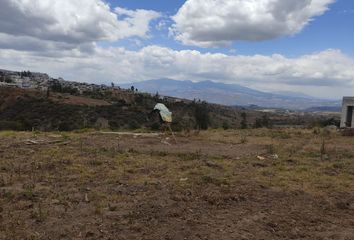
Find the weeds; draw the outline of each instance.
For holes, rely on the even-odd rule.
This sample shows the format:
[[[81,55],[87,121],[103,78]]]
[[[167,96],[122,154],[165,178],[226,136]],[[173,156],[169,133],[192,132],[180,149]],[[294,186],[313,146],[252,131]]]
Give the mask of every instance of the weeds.
[[[267,148],[267,154],[271,154],[271,155],[275,154],[275,148],[273,144],[269,144],[269,146],[268,144],[266,150]]]
[[[229,180],[225,178],[218,178],[208,175],[204,175],[202,176],[201,177],[201,183],[202,185],[207,184],[213,184],[217,186],[228,185],[230,185]]]
[[[288,132],[284,131],[272,131],[271,134],[271,138],[286,139],[290,139],[291,137],[291,136]]]
[[[18,132],[9,130],[5,131],[0,131],[0,137],[12,137],[18,135]]]
[[[73,136],[68,133],[76,143],[72,145],[20,146],[20,142],[31,134],[17,133],[16,139],[10,134],[1,143],[0,160],[0,203],[4,211],[0,215],[1,226],[6,226],[6,239],[25,239],[34,232],[19,233],[19,223],[28,226],[29,231],[57,231],[56,228],[50,229],[54,216],[62,219],[57,221],[60,227],[63,219],[68,220],[65,224],[75,229],[89,222],[115,226],[129,226],[129,220],[134,225],[142,219],[128,217],[135,212],[150,222],[159,221],[159,216],[167,219],[164,214],[176,211],[182,216],[182,209],[191,209],[198,208],[203,195],[216,197],[216,203],[229,199],[244,191],[257,199],[271,195],[280,196],[289,196],[295,200],[294,204],[303,204],[303,199],[295,195],[300,192],[305,192],[307,197],[320,195],[326,196],[344,193],[351,194],[354,187],[354,139],[343,137],[339,134],[323,135],[315,135],[309,130],[283,130],[251,129],[246,132],[229,130],[227,132],[220,130],[201,131],[199,136],[190,136],[185,141],[189,148],[182,147],[154,145],[152,140],[137,139],[139,143],[127,145],[123,136],[117,145],[117,139],[104,136],[93,136],[89,141],[86,134]],[[336,152],[336,161],[318,161],[326,159],[326,155]],[[204,143],[213,148],[205,152],[201,147]],[[69,232],[68,237],[79,236],[79,232]],[[169,209],[173,206],[181,206],[177,201],[183,201],[182,208]],[[276,154],[283,157],[276,160],[270,156]],[[255,157],[260,154],[266,158],[260,160]],[[176,199],[176,204],[170,204],[170,198]],[[274,198],[268,199],[271,203],[278,200]],[[141,147],[140,142],[151,145]],[[84,209],[90,216],[81,213]],[[199,212],[205,205],[201,204]],[[161,211],[162,206],[167,211]],[[0,239],[2,233],[0,225]]]
[[[325,140],[323,136],[322,139],[320,150],[321,161],[323,161],[325,156],[326,152]]]
[[[240,139],[240,143],[243,144],[247,143],[248,142],[247,135],[241,135]]]
[[[94,166],[100,166],[104,163],[98,159],[90,159],[88,162],[89,165]]]
[[[43,203],[40,201],[39,200],[32,212],[32,218],[34,219],[38,222],[44,222],[46,219],[48,214],[43,208]]]
[[[198,151],[197,151],[193,153],[178,153],[177,155],[180,160],[184,161],[188,161],[199,160],[201,157],[201,153],[199,149]]]
[[[164,157],[169,155],[170,154],[166,151],[161,151],[151,150],[150,152],[150,156],[155,156]]]
[[[75,130],[72,132],[78,134],[89,133],[97,131],[96,130],[92,128],[83,128],[81,129]]]

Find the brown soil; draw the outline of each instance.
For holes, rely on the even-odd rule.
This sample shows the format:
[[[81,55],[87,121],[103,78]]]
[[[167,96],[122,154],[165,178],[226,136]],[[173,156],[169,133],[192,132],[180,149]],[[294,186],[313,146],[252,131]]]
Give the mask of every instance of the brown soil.
[[[18,99],[25,99],[29,97],[38,97],[44,94],[38,91],[26,90],[18,88],[14,88],[0,87],[0,110],[6,109],[6,108],[10,107],[16,103]]]
[[[56,102],[63,104],[79,105],[94,106],[106,106],[111,105],[111,104],[104,100],[89,98],[90,97],[75,96],[67,94],[60,94],[54,93],[56,94],[51,94],[53,95],[49,98],[53,101]]]
[[[96,133],[64,134],[0,133],[0,239],[174,239],[318,239],[354,239],[354,159],[353,138],[345,138],[336,134],[327,140],[327,161],[320,162],[317,152],[321,139],[308,132],[291,131],[286,133],[289,138],[285,139],[283,132],[263,131],[233,132],[203,132],[196,136],[177,135],[178,144],[173,143],[173,138],[164,136],[156,137],[126,135],[120,136]],[[268,157],[261,162],[256,156],[270,156],[274,153],[280,156],[278,160]]]

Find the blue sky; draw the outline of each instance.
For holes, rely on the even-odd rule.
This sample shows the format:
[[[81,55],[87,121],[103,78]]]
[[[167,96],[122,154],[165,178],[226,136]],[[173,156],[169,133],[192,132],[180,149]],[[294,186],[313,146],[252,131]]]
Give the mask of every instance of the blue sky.
[[[354,21],[354,2],[349,0],[190,0],[58,0],[1,0],[0,5],[0,68],[46,72],[53,76],[72,80],[96,83],[129,83],[146,80],[167,78],[181,80],[203,81],[207,80],[241,85],[264,91],[287,91],[302,92],[312,96],[328,98],[340,98],[344,95],[352,95],[354,87],[354,32],[352,28]]]
[[[178,10],[185,2],[185,0],[109,0],[111,1],[106,1],[113,7],[118,6],[122,6],[127,8],[130,9],[149,9],[165,13],[169,15],[174,15]]]

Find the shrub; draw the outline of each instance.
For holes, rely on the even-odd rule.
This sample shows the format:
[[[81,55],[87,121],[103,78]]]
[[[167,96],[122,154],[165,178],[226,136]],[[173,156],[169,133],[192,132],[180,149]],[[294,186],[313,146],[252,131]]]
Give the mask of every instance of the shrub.
[[[19,122],[15,121],[0,121],[0,130],[10,130],[19,131],[24,130],[24,129],[23,125]]]
[[[247,116],[245,112],[242,112],[241,115],[241,128],[243,129],[247,129],[248,127],[247,120]]]
[[[135,120],[131,120],[129,123],[129,128],[133,130],[136,129],[140,128],[142,126]]]
[[[340,125],[340,120],[338,119],[332,118],[328,118],[330,119],[324,119],[318,120],[317,125],[321,127],[324,127],[333,125],[339,127]]]
[[[272,124],[273,125],[267,114],[265,114],[261,117],[263,118],[257,118],[254,124],[254,128],[272,128]]]
[[[195,110],[195,115],[197,126],[198,129],[202,129],[204,130],[208,129],[209,123],[209,111],[206,103],[204,102],[200,103],[202,104],[197,104]]]
[[[222,125],[223,129],[226,130],[230,129],[230,122],[225,120]]]
[[[240,142],[242,144],[243,144],[247,143],[248,139],[247,141],[247,135],[241,135]]]

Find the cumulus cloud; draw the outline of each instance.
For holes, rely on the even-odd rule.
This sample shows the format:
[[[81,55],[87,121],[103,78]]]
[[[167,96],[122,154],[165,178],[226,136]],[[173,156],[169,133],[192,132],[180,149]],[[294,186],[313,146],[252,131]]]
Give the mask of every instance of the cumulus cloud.
[[[323,14],[334,0],[246,0],[187,0],[184,5],[180,8],[176,15],[172,17],[175,22],[170,29],[170,33],[179,41],[187,45],[192,45],[202,47],[213,47],[217,46],[228,45],[235,41],[256,41],[272,39],[283,36],[292,35],[299,32],[315,17]]]
[[[139,51],[130,51],[123,48],[101,48],[94,45],[94,51],[88,57],[83,53],[72,50],[55,57],[35,54],[31,52],[8,50],[0,50],[0,65],[11,69],[15,66],[21,66],[19,70],[28,69],[47,72],[55,76],[62,76],[68,79],[88,82],[105,83],[115,82],[116,84],[143,80],[161,78],[170,78],[180,80],[190,80],[194,81],[211,80],[228,83],[234,83],[261,89],[269,89],[272,85],[277,89],[299,89],[311,94],[325,94],[329,96],[335,97],[333,90],[339,88],[346,90],[354,88],[354,59],[344,54],[339,50],[331,49],[295,58],[288,58],[282,55],[276,54],[270,56],[258,55],[249,56],[203,53],[193,50],[182,50],[178,51],[163,47],[155,46],[150,46],[143,48]],[[319,87],[328,89],[327,92],[320,93],[317,91]],[[336,94],[340,94],[339,89]]]
[[[354,87],[354,60],[338,50],[331,49],[294,58],[289,58],[280,54],[244,56],[235,54],[204,53],[194,50],[178,50],[157,46],[149,46],[136,51],[131,51],[124,48],[106,47],[97,42],[106,40],[111,41],[128,38],[139,46],[141,38],[149,37],[150,22],[161,15],[157,12],[145,10],[132,10],[121,8],[112,9],[101,0],[59,0],[1,0],[0,5],[0,67],[6,69],[39,71],[46,72],[55,77],[61,76],[67,79],[95,83],[123,83],[158,78],[167,78],[196,81],[211,80],[228,83],[235,83],[260,89],[291,89],[306,88],[307,93],[314,94],[318,88],[327,89],[323,94],[334,94],[333,89],[343,89],[347,92]],[[184,43],[201,46],[212,46],[229,43],[235,40],[260,40],[299,32],[314,16],[324,13],[331,0],[299,0],[295,1],[285,0],[250,0],[246,1],[236,0],[188,0],[173,19],[176,23],[172,27],[175,37]],[[156,28],[163,28],[170,23],[160,22]]]
[[[17,42],[22,41],[31,43],[27,46],[33,45],[35,49],[39,48],[43,41],[48,41],[45,46],[53,45],[53,47],[71,47],[103,40],[113,41],[130,37],[147,37],[149,30],[149,23],[160,16],[158,12],[146,10],[139,10],[131,11],[126,9],[118,8],[113,12],[108,5],[101,0],[62,0],[58,1],[52,0],[2,0],[0,4],[0,29],[1,35],[0,44],[4,45],[6,39],[13,38],[15,41],[14,48],[18,48]],[[9,41],[7,45],[12,44]]]
[[[143,37],[147,37],[147,33],[149,32],[149,25],[151,21],[161,16],[161,14],[154,11],[150,10],[139,9],[134,11],[123,8],[116,7],[115,10],[121,20],[122,19],[124,20],[120,22],[121,24],[121,28],[126,30],[124,31],[126,36],[122,36],[124,37],[135,36]]]

